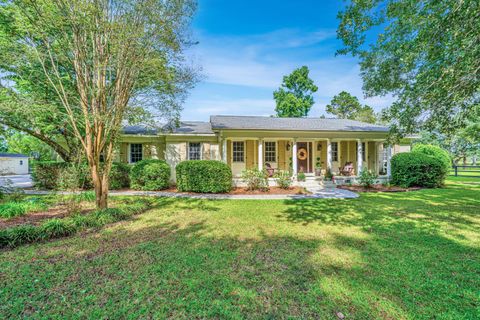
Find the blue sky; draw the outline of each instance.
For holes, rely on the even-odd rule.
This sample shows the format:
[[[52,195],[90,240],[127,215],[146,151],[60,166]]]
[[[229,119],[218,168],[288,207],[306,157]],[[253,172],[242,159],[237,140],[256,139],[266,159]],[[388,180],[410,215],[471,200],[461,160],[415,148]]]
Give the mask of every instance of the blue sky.
[[[280,86],[283,76],[303,65],[309,66],[311,77],[319,88],[315,96],[315,103],[309,115],[316,117],[325,113],[325,106],[335,94],[345,90],[355,95],[363,102],[368,104],[378,110],[389,105],[390,99],[386,97],[363,99],[362,86],[357,60],[349,56],[335,56],[335,51],[341,46],[341,42],[336,39],[337,13],[343,7],[344,1],[299,0],[295,1],[251,1],[199,0],[198,11],[193,24],[193,36],[200,43],[188,51],[193,63],[201,67],[204,78],[191,93],[184,106],[181,119],[190,120],[208,120],[209,116],[215,114],[244,115],[273,115],[275,106],[272,92]]]

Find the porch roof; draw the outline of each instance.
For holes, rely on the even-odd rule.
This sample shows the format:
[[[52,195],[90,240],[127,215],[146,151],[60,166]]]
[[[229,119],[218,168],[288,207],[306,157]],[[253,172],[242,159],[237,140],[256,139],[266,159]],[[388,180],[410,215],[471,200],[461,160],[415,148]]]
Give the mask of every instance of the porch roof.
[[[298,131],[335,131],[358,132],[389,132],[388,127],[351,120],[345,119],[300,118],[283,118],[252,116],[230,116],[216,115],[210,117],[210,122],[213,130],[275,130]]]

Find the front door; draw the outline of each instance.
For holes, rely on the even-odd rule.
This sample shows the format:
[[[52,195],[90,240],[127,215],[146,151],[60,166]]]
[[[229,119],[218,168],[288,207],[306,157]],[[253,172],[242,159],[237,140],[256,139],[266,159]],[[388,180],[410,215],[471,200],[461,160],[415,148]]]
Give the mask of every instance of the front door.
[[[312,147],[312,143],[310,142],[297,142],[297,172],[312,173],[311,157]]]

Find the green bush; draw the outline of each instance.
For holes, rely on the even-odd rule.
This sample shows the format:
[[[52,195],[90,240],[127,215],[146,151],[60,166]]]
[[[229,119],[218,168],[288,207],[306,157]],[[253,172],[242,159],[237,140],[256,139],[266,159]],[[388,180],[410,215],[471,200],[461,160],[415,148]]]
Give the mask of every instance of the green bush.
[[[247,190],[255,190],[268,191],[269,189],[268,179],[268,175],[266,171],[265,170],[261,171],[256,168],[252,168],[254,169],[248,169],[243,171],[241,176],[247,186]]]
[[[366,168],[363,168],[360,173],[359,178],[359,184],[365,188],[369,188],[375,183],[375,179],[377,179],[377,175],[371,171]]]
[[[448,152],[445,150],[437,146],[424,144],[417,144],[413,146],[412,152],[418,153],[422,153],[427,155],[432,156],[442,161],[446,170],[449,171],[452,166],[452,161],[450,156]]]
[[[169,165],[165,161],[161,160],[148,159],[137,162],[132,168],[130,174],[131,187],[136,190],[152,191],[165,189],[169,187],[169,182],[171,173]]]
[[[27,212],[38,211],[47,209],[47,205],[41,201],[37,199],[29,199],[19,202],[13,201],[0,204],[0,218],[10,218],[23,215],[27,213]]]
[[[127,219],[132,216],[145,211],[151,206],[152,200],[148,199],[136,199],[132,201],[126,200],[115,208],[111,208],[104,210],[97,210],[85,215],[78,214],[73,216],[61,219],[56,218],[47,220],[39,226],[29,225],[22,225],[6,229],[0,230],[0,248],[7,247],[15,247],[24,244],[67,236],[88,228],[98,228],[110,223]]]
[[[443,161],[438,158],[419,152],[410,152],[408,153],[400,153],[393,156],[391,160],[392,177],[392,184],[404,187],[409,187],[413,186],[433,188],[442,186],[444,183],[447,172],[448,172]]]
[[[210,160],[191,160],[189,161],[183,161],[176,166],[176,174],[177,190],[184,192],[217,193],[230,192],[232,185],[232,173],[230,167],[226,164],[220,161]]]
[[[123,163],[112,163],[111,170],[109,176],[109,189],[116,190],[130,187],[130,172],[131,168],[130,165]]]
[[[278,186],[283,189],[289,189],[292,184],[292,179],[291,175],[289,171],[282,170],[275,172],[275,178]]]
[[[36,187],[38,188],[51,190],[59,188],[59,183],[62,172],[69,164],[65,162],[47,161],[37,161],[33,166],[32,179]]]

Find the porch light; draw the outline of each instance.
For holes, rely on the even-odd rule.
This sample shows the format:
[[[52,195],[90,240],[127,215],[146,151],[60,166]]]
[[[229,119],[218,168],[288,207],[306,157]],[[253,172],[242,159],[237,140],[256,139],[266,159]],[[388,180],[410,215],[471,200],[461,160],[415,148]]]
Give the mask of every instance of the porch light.
[[[321,151],[322,149],[322,145],[319,141],[317,144],[317,151]]]
[[[286,144],[286,150],[289,151],[290,151],[290,144],[288,141]]]

